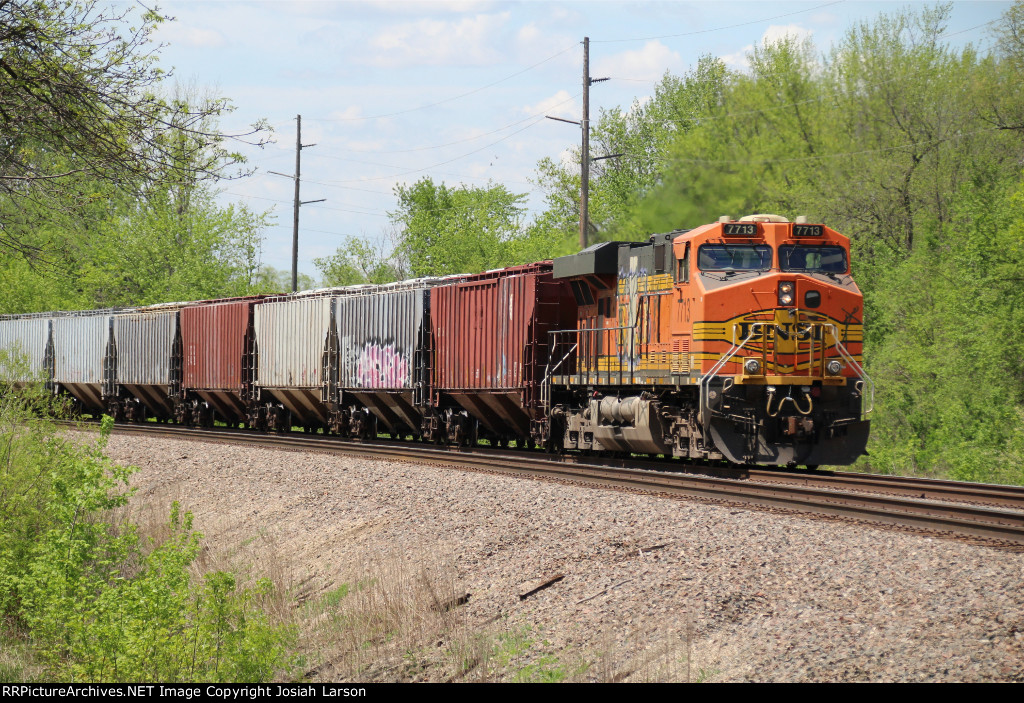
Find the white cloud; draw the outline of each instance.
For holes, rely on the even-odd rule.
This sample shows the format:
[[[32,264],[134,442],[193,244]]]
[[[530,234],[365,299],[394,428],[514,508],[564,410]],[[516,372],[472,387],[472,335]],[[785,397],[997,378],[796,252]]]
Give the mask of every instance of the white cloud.
[[[348,0],[343,4],[384,14],[399,14],[407,16],[413,13],[464,13],[472,11],[480,11],[497,4],[492,0],[416,0],[412,2],[397,2],[393,0],[372,0],[368,2],[354,2]]]
[[[580,153],[578,148],[565,148],[559,153],[558,162],[565,168],[570,169],[574,168],[579,169],[580,165]]]
[[[643,95],[635,98],[633,102],[627,110],[623,111],[623,115],[636,114],[653,99],[651,95]]]
[[[428,19],[397,25],[380,32],[370,40],[370,46],[377,51],[366,59],[372,65],[392,67],[454,64],[463,65],[488,65],[501,60],[501,54],[496,48],[496,34],[508,21],[511,13],[505,12],[500,14],[478,15],[455,21],[443,21]]]
[[[753,51],[754,46],[751,44],[745,46],[736,52],[731,54],[725,54],[720,57],[727,67],[738,69],[745,69],[749,68],[748,54]]]
[[[334,120],[358,120],[364,116],[362,107],[357,105],[353,105],[343,109],[331,111],[328,115],[328,118]]]
[[[795,24],[787,25],[770,25],[762,35],[758,43],[760,45],[774,44],[787,38],[793,38],[799,40],[810,39],[813,35],[813,31]],[[748,56],[754,49],[754,45],[749,44],[734,53],[722,55],[721,59],[728,67],[745,70],[750,67]]]
[[[787,25],[770,25],[765,31],[761,39],[762,44],[776,43],[788,37],[798,39],[810,39],[813,33],[812,31],[795,24]]]
[[[156,34],[157,41],[187,46],[205,48],[218,48],[228,44],[225,38],[218,30],[195,27],[183,24],[179,22],[169,22],[160,26]]]
[[[581,106],[567,90],[560,90],[555,94],[532,105],[522,107],[523,113],[531,115],[549,115],[571,119],[580,120]]]
[[[655,40],[646,43],[642,49],[599,58],[593,62],[591,73],[594,77],[612,77],[658,81],[668,69],[677,73],[682,67],[682,60],[679,53],[670,49],[659,41]]]
[[[576,66],[578,72],[581,68],[581,53],[578,49],[579,40],[561,33],[552,33],[536,22],[529,22],[521,27],[516,34],[514,45],[515,55],[518,61],[529,66],[554,54],[558,61],[547,62],[543,70],[560,72],[571,66]],[[564,51],[567,48],[577,49],[570,51]],[[561,54],[557,54],[560,50],[564,50]]]
[[[541,30],[534,21],[522,26],[517,34],[517,41],[522,44],[530,45],[537,41],[541,36]]]

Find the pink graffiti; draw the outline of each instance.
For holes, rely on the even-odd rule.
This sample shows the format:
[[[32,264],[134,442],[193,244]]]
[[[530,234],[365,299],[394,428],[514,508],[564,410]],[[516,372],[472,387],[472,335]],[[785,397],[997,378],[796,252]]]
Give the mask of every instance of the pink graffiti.
[[[375,344],[366,344],[360,353],[357,362],[357,378],[361,387],[370,388],[401,388],[407,386],[410,376],[409,361],[396,351],[393,345],[380,346]]]

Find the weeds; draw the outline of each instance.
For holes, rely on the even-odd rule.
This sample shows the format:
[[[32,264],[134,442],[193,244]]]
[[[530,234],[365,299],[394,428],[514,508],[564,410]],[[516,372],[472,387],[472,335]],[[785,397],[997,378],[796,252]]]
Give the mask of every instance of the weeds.
[[[292,667],[295,629],[270,623],[263,611],[276,596],[272,582],[260,580],[251,588],[240,587],[234,574],[216,570],[199,577],[192,571],[200,551],[202,535],[192,529],[192,516],[174,504],[158,538],[144,537],[136,524],[115,519],[124,512],[132,492],[126,488],[131,469],[114,465],[102,453],[113,423],[104,417],[99,441],[90,446],[62,438],[47,419],[63,410],[41,386],[0,381],[0,550],[0,638],[4,643],[0,679],[110,682],[269,681]],[[10,368],[9,360],[0,358],[0,367]]]

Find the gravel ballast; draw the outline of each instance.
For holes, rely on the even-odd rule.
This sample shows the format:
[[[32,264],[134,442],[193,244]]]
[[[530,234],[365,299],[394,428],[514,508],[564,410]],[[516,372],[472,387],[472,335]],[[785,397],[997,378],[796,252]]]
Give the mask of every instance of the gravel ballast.
[[[324,591],[341,582],[370,554],[402,554],[402,559],[446,564],[471,600],[460,608],[469,622],[489,623],[501,616],[541,633],[549,652],[576,652],[588,661],[611,649],[653,659],[661,649],[692,664],[682,678],[726,681],[1024,681],[1024,554],[951,540],[845,522],[406,463],[114,434],[106,451],[115,461],[140,467],[132,483],[155,504],[175,499],[192,512],[211,549],[233,549],[261,537],[275,572]],[[522,600],[519,595],[557,574],[565,577]],[[635,667],[619,672],[628,681],[639,676]]]

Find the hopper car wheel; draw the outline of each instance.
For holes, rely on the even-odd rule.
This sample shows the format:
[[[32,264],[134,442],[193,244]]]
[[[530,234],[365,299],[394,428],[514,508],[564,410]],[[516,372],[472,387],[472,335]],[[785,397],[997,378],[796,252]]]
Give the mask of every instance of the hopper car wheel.
[[[809,471],[817,471],[819,467],[819,465],[813,465],[807,464],[809,465],[805,465],[806,469]]]

